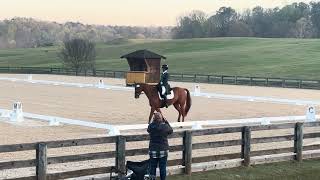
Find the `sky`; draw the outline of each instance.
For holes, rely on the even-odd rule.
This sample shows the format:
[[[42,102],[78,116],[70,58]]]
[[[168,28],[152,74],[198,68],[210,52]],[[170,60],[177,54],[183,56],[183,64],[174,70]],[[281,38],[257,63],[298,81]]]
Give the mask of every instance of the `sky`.
[[[53,21],[63,23],[68,21],[79,22],[86,24],[113,25],[147,26],[172,26],[176,24],[178,17],[194,10],[200,10],[210,15],[214,14],[219,7],[226,6],[230,6],[239,11],[243,11],[248,8],[252,8],[259,5],[268,8],[272,8],[277,6],[281,7],[294,2],[310,2],[310,0],[1,0],[0,7],[0,20],[6,19],[10,19],[14,17],[31,17],[40,20]]]

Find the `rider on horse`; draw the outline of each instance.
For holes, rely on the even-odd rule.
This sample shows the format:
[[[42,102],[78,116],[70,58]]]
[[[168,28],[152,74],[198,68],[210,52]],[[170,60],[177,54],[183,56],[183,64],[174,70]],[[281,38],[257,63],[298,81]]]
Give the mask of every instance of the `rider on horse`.
[[[168,83],[169,76],[168,71],[168,66],[169,65],[165,64],[163,65],[162,66],[162,71],[163,71],[161,75],[161,78],[159,84],[159,89],[161,96],[162,97],[164,101],[164,105],[167,109],[168,106],[167,101],[167,95],[170,94],[170,85]]]

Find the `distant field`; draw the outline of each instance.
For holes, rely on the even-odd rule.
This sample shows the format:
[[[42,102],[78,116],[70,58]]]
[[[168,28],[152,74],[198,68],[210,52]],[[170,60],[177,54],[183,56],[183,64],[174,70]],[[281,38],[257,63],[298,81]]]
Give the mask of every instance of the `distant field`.
[[[320,79],[320,73],[318,73],[320,68],[320,40],[312,39],[307,40],[293,39],[270,39],[248,38],[215,38],[211,39],[166,40],[133,40],[120,45],[113,45],[97,44],[97,59],[98,69],[127,70],[128,66],[126,61],[119,58],[122,55],[138,49],[148,49],[159,53],[167,57],[169,66],[171,72],[186,73],[212,74],[252,76],[277,77],[311,79]],[[58,47],[52,47],[48,48],[24,49],[12,49],[0,50],[0,66],[24,66],[61,67],[61,63],[57,57]]]

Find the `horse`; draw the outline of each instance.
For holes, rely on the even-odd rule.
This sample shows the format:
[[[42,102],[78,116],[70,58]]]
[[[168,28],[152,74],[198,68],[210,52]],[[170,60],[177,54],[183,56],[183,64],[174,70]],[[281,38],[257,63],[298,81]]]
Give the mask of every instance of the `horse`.
[[[190,93],[188,89],[178,87],[174,87],[171,92],[173,91],[174,96],[172,99],[168,99],[167,102],[168,105],[173,105],[178,112],[179,113],[178,118],[178,122],[180,122],[181,115],[182,117],[182,122],[184,122],[184,119],[187,115],[191,107],[191,100]],[[149,100],[149,104],[151,108],[149,119],[148,123],[150,123],[152,117],[155,110],[156,111],[162,113],[160,109],[164,107],[161,99],[159,98],[158,89],[157,85],[150,85],[143,83],[139,83],[134,85],[135,89],[135,97],[137,100],[143,91]]]

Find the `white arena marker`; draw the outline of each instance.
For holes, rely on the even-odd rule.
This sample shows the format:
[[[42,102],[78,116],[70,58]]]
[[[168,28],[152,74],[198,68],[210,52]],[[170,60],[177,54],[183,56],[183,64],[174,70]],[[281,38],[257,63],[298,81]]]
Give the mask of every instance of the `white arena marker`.
[[[270,120],[267,118],[263,118],[261,121],[261,125],[270,125]]]
[[[20,122],[24,121],[23,113],[22,109],[22,105],[21,102],[15,102],[13,105],[13,110],[11,114],[10,115],[10,120],[14,122]]]
[[[193,122],[192,129],[195,130],[203,129],[201,125],[202,124],[200,124],[196,122],[194,124]]]
[[[116,136],[120,135],[120,132],[118,128],[114,127],[113,127],[110,129],[108,134],[111,136]]]
[[[98,83],[98,86],[96,87],[100,88],[104,88],[105,87],[104,83],[102,79],[100,79]]]
[[[200,87],[199,85],[195,85],[194,91],[194,95],[197,96],[199,96],[201,94]]]
[[[306,117],[306,121],[308,122],[312,122],[316,121],[316,111],[315,106],[310,106],[307,108]]]
[[[49,122],[50,127],[51,126],[59,126],[60,124],[60,122],[55,118],[53,119]]]
[[[32,77],[33,78],[31,74],[29,74],[27,78],[29,80],[27,81],[32,81]]]

